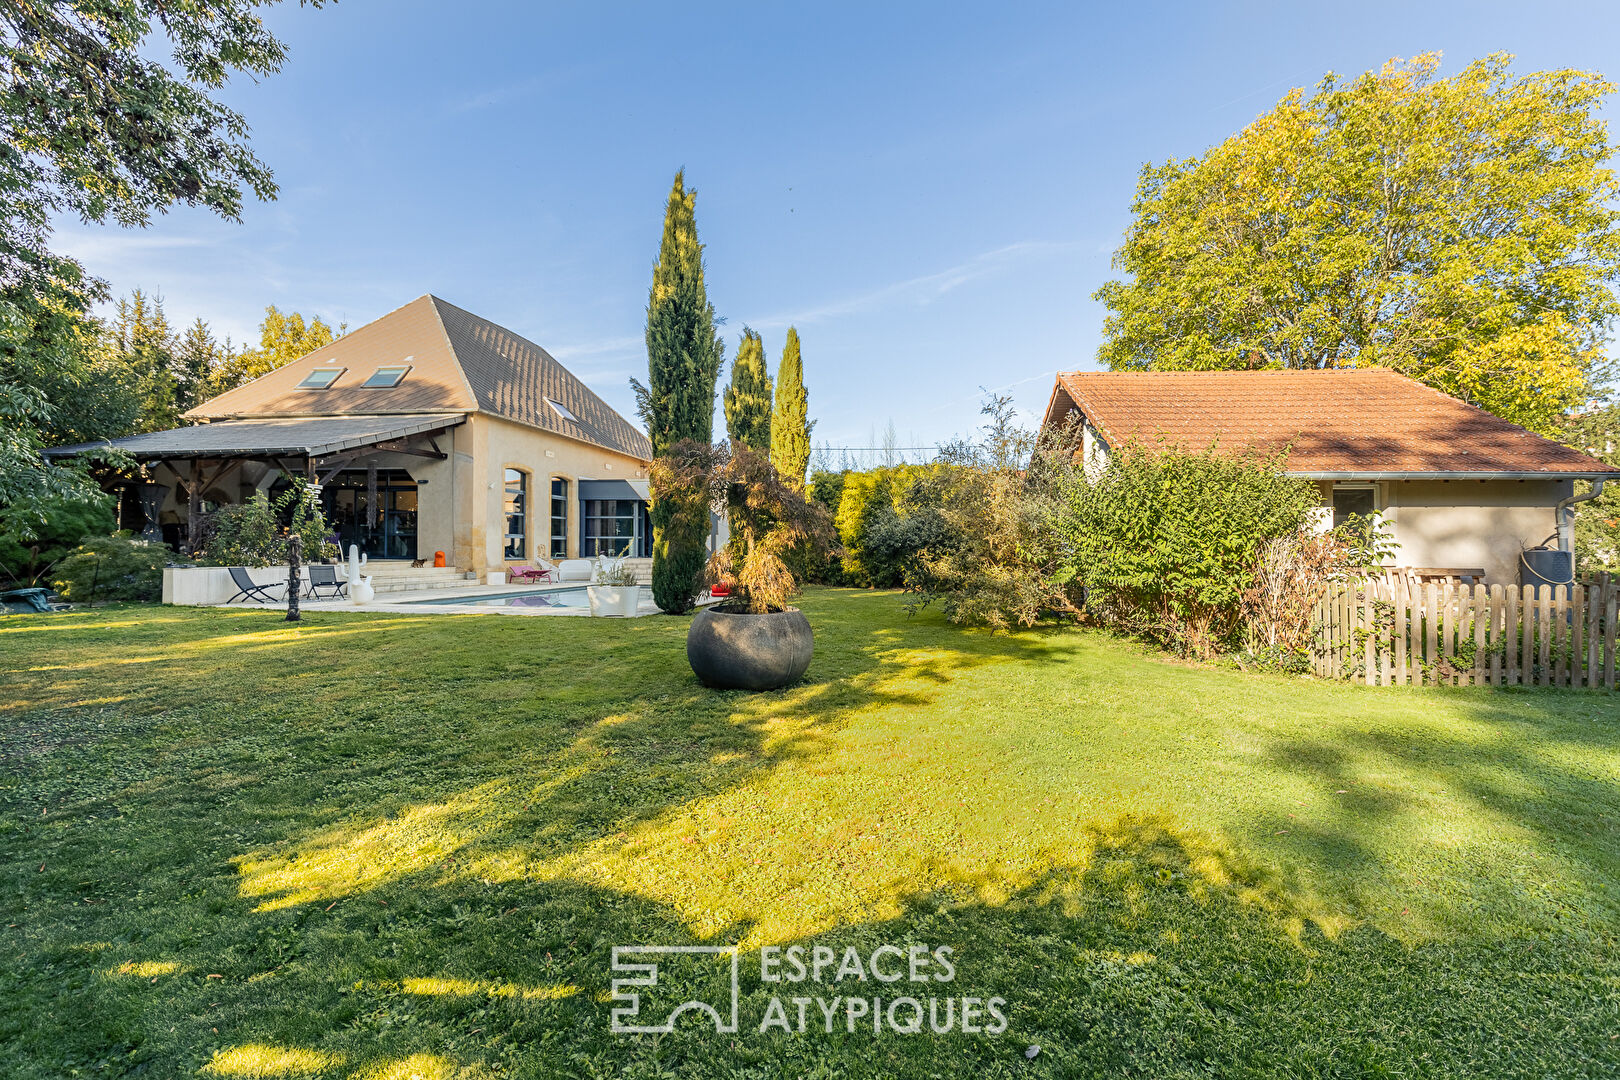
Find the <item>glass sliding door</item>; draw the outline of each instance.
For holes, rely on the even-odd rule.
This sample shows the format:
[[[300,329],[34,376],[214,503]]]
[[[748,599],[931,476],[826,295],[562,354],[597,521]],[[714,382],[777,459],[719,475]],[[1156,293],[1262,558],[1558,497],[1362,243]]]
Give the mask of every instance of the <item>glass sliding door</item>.
[[[403,470],[378,470],[373,502],[366,472],[362,470],[342,471],[321,490],[322,509],[345,558],[351,544],[371,559],[415,559],[417,555],[418,490],[416,482]]]
[[[650,532],[644,503],[638,500],[622,499],[586,500],[584,504],[584,531],[582,556],[589,557],[597,555],[645,557],[650,554]]]

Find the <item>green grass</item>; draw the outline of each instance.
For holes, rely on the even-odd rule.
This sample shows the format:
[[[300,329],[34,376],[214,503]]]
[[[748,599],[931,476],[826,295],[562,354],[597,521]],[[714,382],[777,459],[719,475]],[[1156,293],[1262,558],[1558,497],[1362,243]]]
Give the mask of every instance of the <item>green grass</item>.
[[[0,968],[0,1076],[23,1078],[165,1076],[501,1077],[1610,1076],[1620,1069],[1620,714],[1615,696],[1580,692],[1375,689],[1175,664],[1103,635],[1061,628],[998,636],[905,617],[898,595],[814,589],[804,600],[818,637],[808,682],[778,695],[721,694],[698,687],[683,658],[685,622],[317,613],[292,628],[272,612],[127,608],[0,621],[0,904],[9,954]],[[610,949],[635,944],[742,944],[742,1029],[733,1036],[685,1023],[671,1036],[610,1034]],[[873,1034],[869,1021],[828,1032],[814,1004],[807,1033],[758,1032],[770,995],[896,996],[1004,997],[1004,1034]],[[760,946],[857,946],[864,956],[885,943],[952,947],[957,978],[949,984],[762,984]],[[666,968],[671,995],[715,974],[695,961]]]

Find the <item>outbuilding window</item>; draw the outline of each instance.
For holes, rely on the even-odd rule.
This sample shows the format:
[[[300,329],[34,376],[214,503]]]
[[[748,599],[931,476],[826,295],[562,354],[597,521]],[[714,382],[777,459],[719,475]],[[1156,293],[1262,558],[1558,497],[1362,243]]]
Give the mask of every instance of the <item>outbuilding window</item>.
[[[1369,519],[1378,512],[1377,486],[1370,483],[1356,484],[1335,484],[1332,492],[1333,526],[1339,528],[1354,518]]]

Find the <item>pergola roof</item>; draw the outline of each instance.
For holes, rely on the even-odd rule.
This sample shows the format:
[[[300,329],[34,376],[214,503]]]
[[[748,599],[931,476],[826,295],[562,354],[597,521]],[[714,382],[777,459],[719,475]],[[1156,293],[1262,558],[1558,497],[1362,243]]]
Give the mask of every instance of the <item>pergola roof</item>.
[[[257,458],[283,456],[318,457],[452,427],[464,422],[465,414],[409,414],[228,420],[46,450],[49,457],[70,457],[112,447],[137,458]]]

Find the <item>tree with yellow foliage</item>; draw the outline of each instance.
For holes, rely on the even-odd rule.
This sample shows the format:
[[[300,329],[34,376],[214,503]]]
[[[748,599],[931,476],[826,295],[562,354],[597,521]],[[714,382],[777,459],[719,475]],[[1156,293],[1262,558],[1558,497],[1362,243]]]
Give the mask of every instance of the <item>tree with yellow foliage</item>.
[[[346,331],[346,323],[335,330],[318,317],[308,321],[298,312],[283,313],[274,304],[265,308],[265,317],[260,326],[261,341],[258,348],[249,348],[228,357],[213,372],[210,380],[212,394],[218,394],[259,377],[330,344]]]
[[[1534,430],[1551,431],[1564,411],[1583,402],[1606,377],[1601,345],[1619,309],[1612,286],[1620,279],[1620,241],[1606,128],[1595,112],[1613,86],[1595,74],[1569,70],[1514,75],[1506,54],[1479,59],[1452,77],[1438,77],[1439,54],[1427,54],[1345,82],[1329,74],[1310,96],[1297,89],[1243,130],[1196,158],[1143,167],[1126,240],[1113,261],[1125,277],[1106,283],[1095,295],[1109,309],[1099,358],[1116,371],[1387,366]]]

